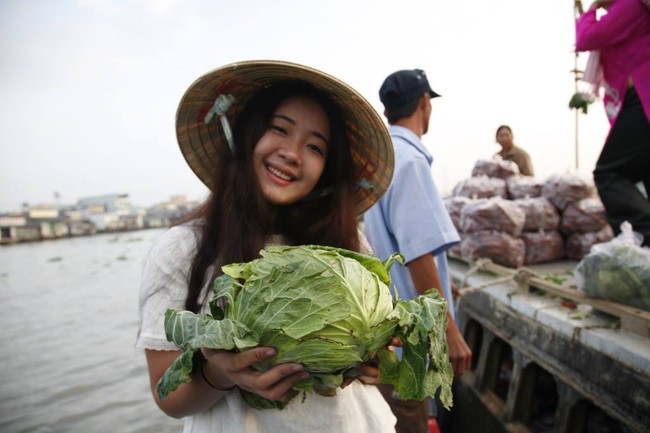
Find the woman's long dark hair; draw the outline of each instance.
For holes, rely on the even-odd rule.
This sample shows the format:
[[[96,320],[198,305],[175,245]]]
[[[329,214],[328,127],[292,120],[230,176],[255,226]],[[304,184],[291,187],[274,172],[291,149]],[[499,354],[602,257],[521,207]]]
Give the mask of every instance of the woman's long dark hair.
[[[234,126],[235,154],[227,148],[219,150],[210,196],[192,217],[200,221],[197,225],[201,233],[196,254],[193,260],[185,308],[198,313],[204,300],[199,298],[203,287],[220,273],[219,266],[230,263],[250,261],[258,257],[269,236],[276,233],[284,235],[288,243],[293,245],[308,244],[328,245],[359,251],[359,242],[354,190],[355,174],[341,110],[327,95],[302,81],[289,80],[281,82],[261,91],[247,103]],[[280,103],[292,96],[307,97],[318,102],[328,117],[330,126],[330,140],[326,164],[322,175],[312,194],[290,206],[276,207],[266,201],[260,190],[252,159],[254,147],[269,127],[272,117]],[[211,265],[216,265],[214,275],[205,275]]]

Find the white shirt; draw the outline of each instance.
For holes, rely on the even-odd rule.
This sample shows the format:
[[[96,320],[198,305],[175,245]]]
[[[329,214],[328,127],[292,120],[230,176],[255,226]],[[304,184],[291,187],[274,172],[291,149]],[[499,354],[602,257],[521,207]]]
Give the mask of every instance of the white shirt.
[[[299,394],[282,410],[270,409],[260,410],[252,408],[245,403],[237,390],[230,391],[210,409],[185,418],[184,433],[261,433],[308,432],[361,433],[365,432],[394,433],[395,418],[387,404],[376,387],[356,381],[344,389],[337,389],[336,397],[324,397],[314,393],[307,393],[305,400]],[[166,350],[178,350],[174,344],[166,340],[164,329],[164,313],[168,308],[183,309],[192,259],[197,243],[195,232],[188,226],[176,226],[164,233],[153,245],[145,262],[142,278],[141,291],[140,330],[136,347],[143,349]],[[209,295],[207,283],[201,295]]]

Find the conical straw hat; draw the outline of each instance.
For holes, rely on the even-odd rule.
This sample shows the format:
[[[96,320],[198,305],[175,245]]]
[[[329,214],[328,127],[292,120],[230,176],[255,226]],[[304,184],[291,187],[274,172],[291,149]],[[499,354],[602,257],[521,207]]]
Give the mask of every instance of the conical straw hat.
[[[260,90],[276,82],[291,79],[303,80],[326,93],[341,109],[345,122],[357,179],[357,208],[359,215],[372,206],[386,190],[393,175],[394,157],[392,143],[385,124],[370,103],[354,89],[331,75],[303,65],[281,61],[255,60],[229,64],[213,70],[198,78],[187,90],[181,100],[177,111],[176,124],[177,138],[181,151],[190,167],[206,186],[211,187],[218,151],[221,146],[228,146],[224,132],[218,120],[206,124],[204,120],[218,95],[232,95],[236,99],[226,114],[233,129],[244,106]]]

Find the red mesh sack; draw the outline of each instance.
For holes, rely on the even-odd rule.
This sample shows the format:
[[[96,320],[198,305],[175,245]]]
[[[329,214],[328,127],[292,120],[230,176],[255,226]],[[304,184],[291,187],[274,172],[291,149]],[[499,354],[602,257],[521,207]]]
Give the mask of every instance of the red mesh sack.
[[[582,233],[595,232],[601,229],[608,224],[606,219],[604,206],[599,197],[589,197],[573,203],[568,204],[562,214],[561,225],[561,230],[565,233],[569,234],[574,233]]]
[[[543,197],[537,197],[533,198],[527,198],[514,200],[513,203],[517,204],[521,210],[525,213],[525,218],[524,231],[535,231],[540,230],[554,231],[558,229],[561,219],[559,213],[553,204],[547,199]]]
[[[504,266],[513,267],[519,267],[523,265],[525,256],[525,248],[524,241],[506,233],[494,231],[481,231],[464,235],[460,244],[461,254],[464,260],[470,261],[474,261],[480,258],[488,258],[495,262]]]
[[[542,182],[533,177],[520,175],[521,176],[513,176],[506,179],[506,185],[508,196],[512,199],[520,199],[530,197],[540,197],[542,190]]]
[[[468,197],[462,196],[454,196],[445,199],[444,202],[445,206],[456,229],[460,232],[460,214],[464,206],[473,200]]]
[[[552,175],[545,181],[542,187],[542,195],[554,204],[559,210],[564,210],[569,203],[576,202],[585,198],[594,196],[596,192],[593,180],[577,174],[562,174],[560,175]]]
[[[452,192],[453,196],[463,196],[471,198],[488,198],[498,196],[505,198],[507,197],[506,185],[505,180],[497,178],[490,178],[486,176],[479,176],[465,179],[457,183]]]
[[[539,263],[557,260],[563,258],[565,254],[564,241],[559,232],[555,231],[539,231],[537,232],[526,232],[522,233],[521,238],[525,245],[525,253],[524,264],[530,264]]]
[[[525,222],[525,214],[516,203],[500,198],[494,198],[485,200],[475,200],[466,204],[462,209],[460,216],[460,227],[462,232],[468,233],[486,230],[493,230],[507,233],[516,237],[520,235],[523,229]]]
[[[575,233],[570,235],[565,242],[566,254],[568,258],[575,260],[580,260],[589,253],[592,246],[598,243],[608,242],[614,238],[613,232],[610,226],[607,225],[601,229],[595,232],[583,233]]]
[[[473,168],[472,173],[472,177],[481,176],[485,176],[493,178],[497,178],[506,179],[512,176],[518,175],[520,172],[518,166],[514,162],[497,158],[491,159],[481,159],[477,160]]]

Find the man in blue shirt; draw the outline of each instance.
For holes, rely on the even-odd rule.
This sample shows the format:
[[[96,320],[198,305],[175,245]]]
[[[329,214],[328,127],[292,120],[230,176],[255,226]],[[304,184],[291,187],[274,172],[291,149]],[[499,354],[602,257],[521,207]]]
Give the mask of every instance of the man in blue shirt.
[[[431,172],[432,156],[419,139],[428,131],[431,110],[431,99],[440,96],[431,89],[424,71],[416,69],[398,71],[388,76],[380,88],[379,97],[384,106],[395,151],[395,170],[390,186],[380,200],[364,214],[365,231],[376,256],[383,260],[395,252],[401,252],[407,261],[405,266],[394,265],[391,269],[391,278],[401,299],[411,299],[431,288],[437,288],[448,302],[449,308],[447,334],[450,358],[455,374],[458,375],[471,368],[471,352],[456,324],[449,272],[445,251],[461,241],[435,185]],[[414,432],[421,433],[426,429],[427,403],[411,402],[413,407],[407,410],[408,402],[392,402],[385,389],[381,389],[398,419],[397,432]]]

